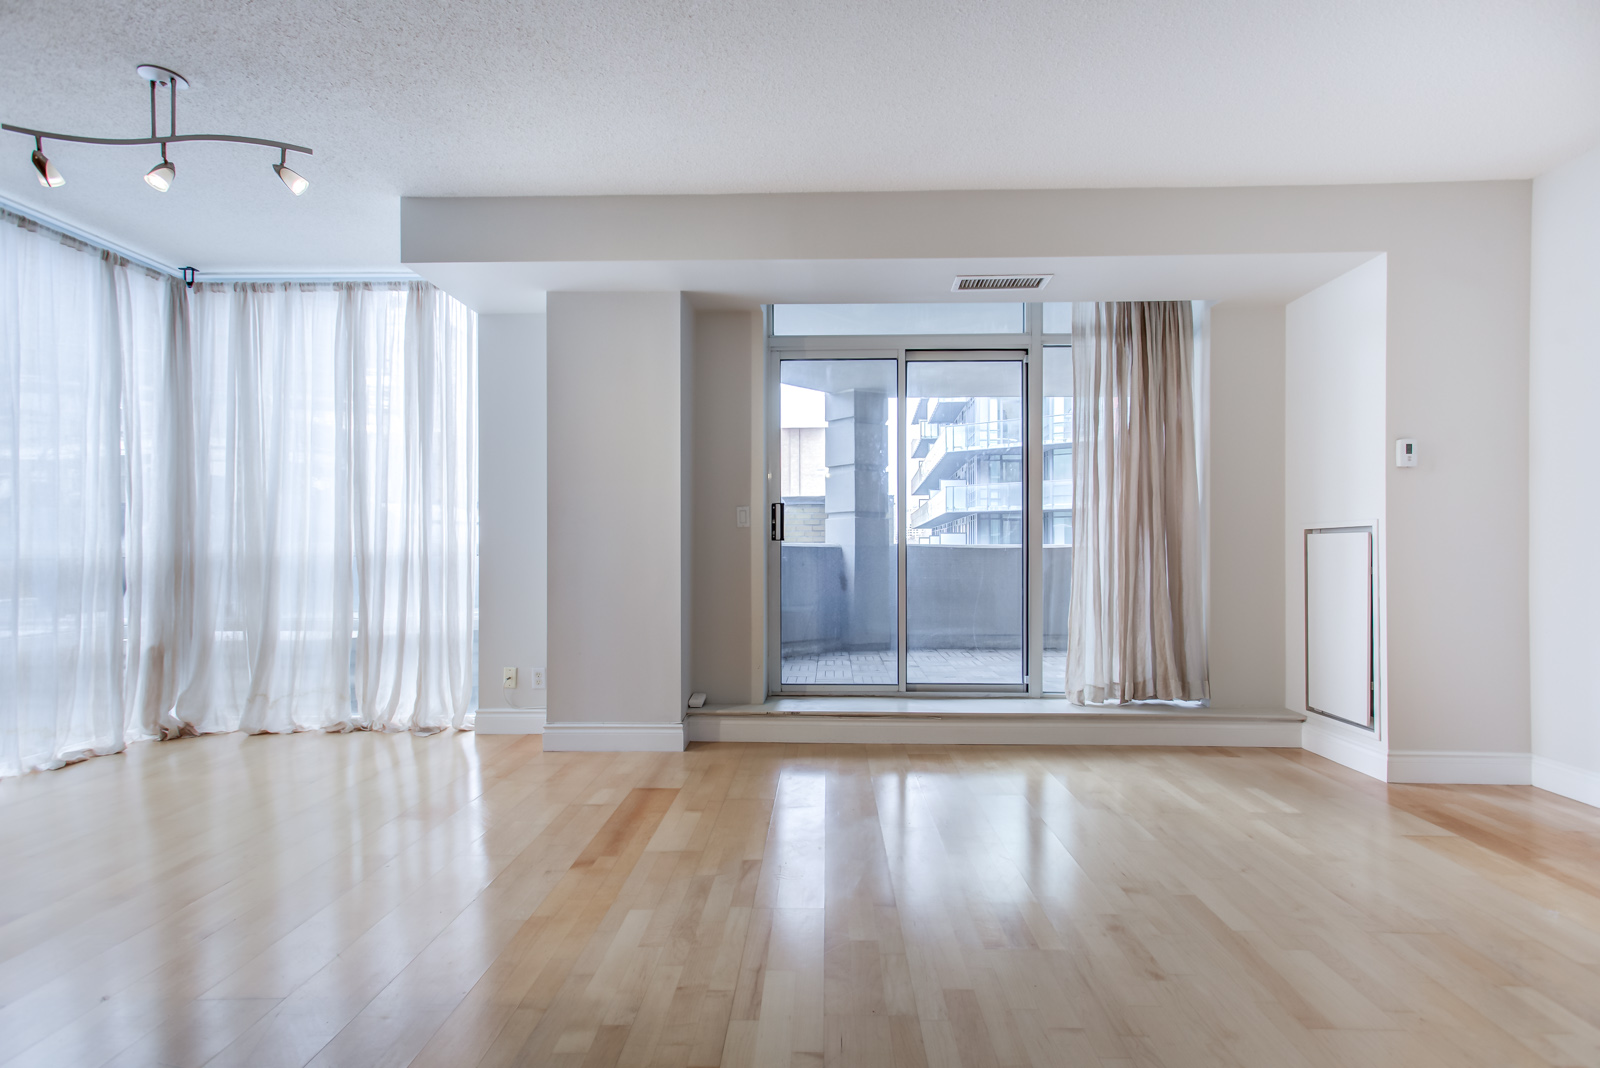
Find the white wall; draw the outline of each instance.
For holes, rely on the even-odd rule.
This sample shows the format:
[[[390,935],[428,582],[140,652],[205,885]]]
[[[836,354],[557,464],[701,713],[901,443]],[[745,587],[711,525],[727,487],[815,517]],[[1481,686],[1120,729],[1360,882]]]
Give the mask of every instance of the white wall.
[[[1280,305],[1222,304],[1211,308],[1209,410],[1209,646],[1212,707],[1219,709],[1280,708],[1284,688],[1283,569],[1284,479],[1284,308]]]
[[[755,311],[705,311],[695,314],[694,519],[693,571],[695,584],[691,689],[707,693],[709,704],[739,704],[764,700],[764,493],[762,315]],[[736,526],[736,509],[750,508],[750,526]]]
[[[504,198],[403,201],[403,255],[408,263],[587,263],[592,279],[606,264],[696,260],[802,261],[877,260],[889,271],[905,260],[957,257],[1103,257],[1326,253],[1384,253],[1387,263],[1383,442],[1406,435],[1421,440],[1423,468],[1385,476],[1388,641],[1388,729],[1392,748],[1415,754],[1480,754],[1487,760],[1529,749],[1528,654],[1527,369],[1531,182],[1483,182],[1381,186],[646,197]]]
[[[1378,257],[1289,304],[1285,312],[1284,427],[1283,437],[1285,508],[1282,532],[1284,706],[1300,711],[1305,709],[1304,530],[1315,527],[1378,524],[1379,723],[1375,733],[1309,714],[1303,741],[1304,746],[1379,778],[1387,778],[1387,733],[1383,719],[1383,592],[1386,575],[1382,550],[1386,540],[1385,441],[1387,263]]]
[[[479,317],[479,571],[480,581],[478,730],[522,733],[542,727],[546,690],[535,686],[534,673],[546,667],[546,386],[545,315],[484,315]],[[501,668],[518,667],[518,687],[503,690]]]
[[[690,475],[685,465],[689,382],[685,304],[676,293],[550,293],[548,299],[549,653],[547,749],[622,749],[681,748],[688,662],[686,504]]]
[[[1600,659],[1600,553],[1600,471],[1596,458],[1596,408],[1600,401],[1600,333],[1594,322],[1600,311],[1600,153],[1599,148],[1533,183],[1530,386],[1529,394],[1530,618],[1533,773],[1535,784],[1600,806],[1600,699],[1593,676]]]

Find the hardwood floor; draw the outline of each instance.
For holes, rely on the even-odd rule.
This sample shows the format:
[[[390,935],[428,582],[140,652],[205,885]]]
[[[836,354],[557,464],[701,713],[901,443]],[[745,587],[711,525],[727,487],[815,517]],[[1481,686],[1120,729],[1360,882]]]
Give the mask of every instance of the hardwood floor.
[[[0,785],[0,1064],[149,1066],[858,1065],[1321,1066],[1600,1065],[1600,812],[1527,787],[1386,787],[1302,751],[701,745],[684,754],[542,754],[539,738],[358,734],[180,739]]]

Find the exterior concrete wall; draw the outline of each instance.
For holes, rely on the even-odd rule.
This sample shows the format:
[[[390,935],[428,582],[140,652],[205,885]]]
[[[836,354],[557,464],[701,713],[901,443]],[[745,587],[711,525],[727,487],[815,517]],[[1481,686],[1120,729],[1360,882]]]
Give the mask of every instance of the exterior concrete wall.
[[[1016,649],[1022,635],[1022,547],[971,545],[912,545],[907,548],[908,649]],[[786,543],[782,548],[783,613],[783,655],[803,655],[846,649],[847,576],[845,554],[840,546]],[[1071,547],[1048,546],[1046,552],[1045,618],[1057,611],[1064,620],[1071,586]],[[1046,644],[1053,652],[1065,647],[1059,639]]]

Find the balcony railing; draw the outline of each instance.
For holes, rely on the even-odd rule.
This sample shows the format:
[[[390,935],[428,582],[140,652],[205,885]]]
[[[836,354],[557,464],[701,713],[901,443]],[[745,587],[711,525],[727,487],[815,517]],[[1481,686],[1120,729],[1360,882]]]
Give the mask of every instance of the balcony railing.
[[[910,484],[915,492],[922,483],[949,454],[982,450],[1021,448],[1021,419],[1006,419],[978,423],[963,423],[949,424],[919,423],[911,437],[916,443],[915,448],[925,450],[925,455],[912,474]]]
[[[1067,413],[1046,413],[1043,422],[1043,444],[1047,446],[1063,444],[1071,444],[1073,440],[1073,422],[1071,412]]]
[[[978,485],[951,482],[942,485],[910,513],[909,524],[915,529],[967,515],[1002,513],[1020,513],[1022,506],[1022,483],[1001,483]],[[1045,480],[1042,490],[1045,511],[1072,508],[1072,480]]]

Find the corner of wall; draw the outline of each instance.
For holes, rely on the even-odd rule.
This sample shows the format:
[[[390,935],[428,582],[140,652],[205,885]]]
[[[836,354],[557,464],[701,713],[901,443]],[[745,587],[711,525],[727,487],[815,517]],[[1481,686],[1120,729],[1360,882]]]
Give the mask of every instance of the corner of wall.
[[[1600,698],[1577,665],[1592,664],[1600,647],[1600,625],[1593,608],[1600,599],[1600,557],[1594,550],[1594,531],[1600,527],[1600,495],[1595,494],[1592,442],[1595,398],[1600,397],[1600,337],[1592,326],[1600,290],[1600,147],[1533,181],[1531,212],[1528,401],[1528,620],[1529,692],[1534,785],[1592,805],[1600,805]]]

